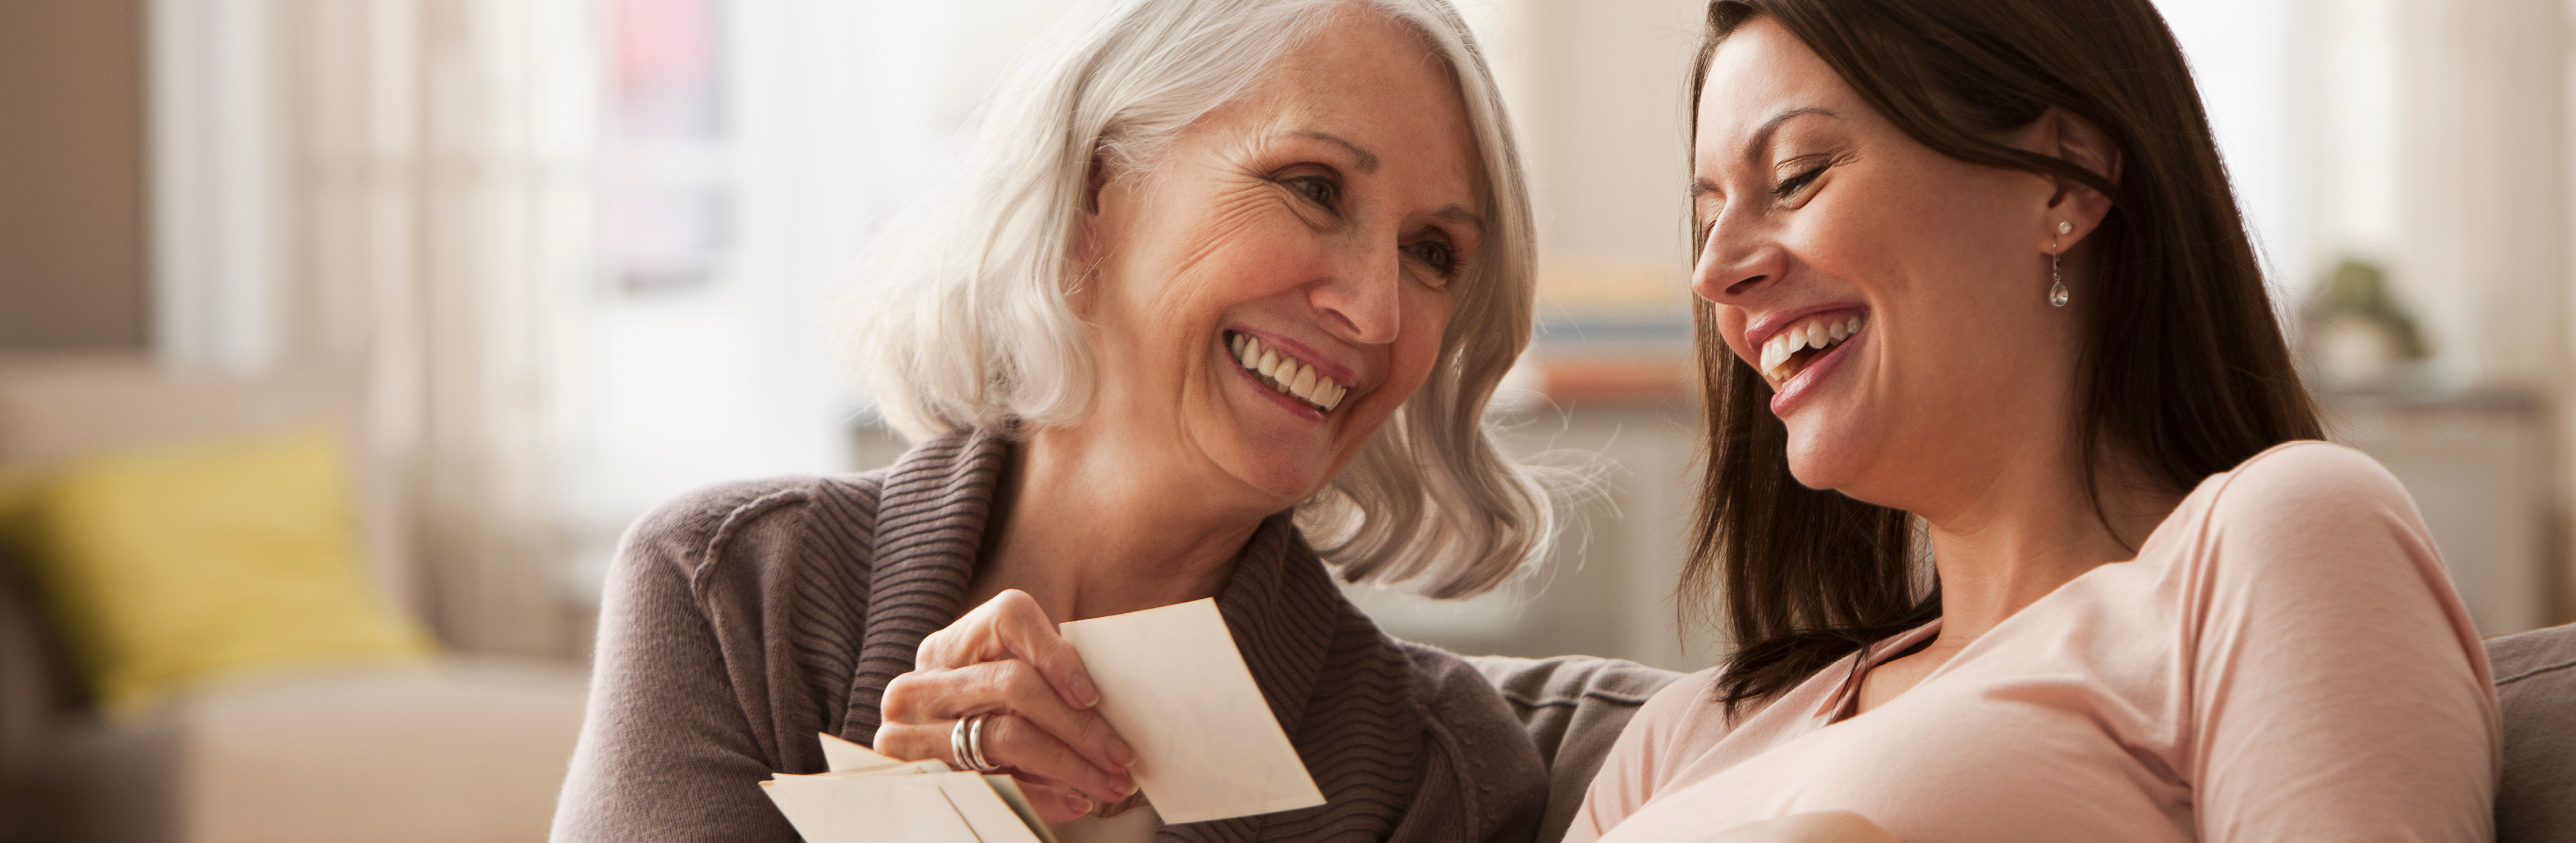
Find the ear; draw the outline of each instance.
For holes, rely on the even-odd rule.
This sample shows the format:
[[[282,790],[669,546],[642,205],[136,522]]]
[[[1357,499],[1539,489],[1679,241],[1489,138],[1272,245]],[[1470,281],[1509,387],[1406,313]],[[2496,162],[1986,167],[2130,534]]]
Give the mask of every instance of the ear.
[[[1072,241],[1069,245],[1069,263],[1074,270],[1064,281],[1067,300],[1078,316],[1088,317],[1094,284],[1090,283],[1104,257],[1106,232],[1103,227],[1102,196],[1114,178],[1105,150],[1097,146],[1087,166],[1080,206],[1081,214],[1074,229]]]
[[[1112,169],[1108,157],[1108,151],[1104,145],[1095,144],[1087,166],[1083,208],[1087,214],[1096,215],[1100,212],[1100,200],[1102,192],[1112,179]]]
[[[2059,107],[2051,106],[2034,123],[2027,136],[2033,151],[2056,157],[2098,174],[2103,180],[2117,185],[2123,164],[2118,146],[2109,135],[2092,122]],[[2063,253],[2094,231],[2108,214],[2113,204],[2111,198],[2080,181],[2051,175],[2055,189],[2048,202],[2047,223],[2041,238],[2041,251]],[[2070,228],[2062,235],[2056,231],[2061,221]]]
[[[1077,222],[1071,247],[1072,257],[1077,264],[1096,263],[1102,235],[1101,227],[1102,197],[1113,178],[1105,149],[1095,144],[1093,153],[1086,166],[1085,179],[1079,206],[1082,215]]]

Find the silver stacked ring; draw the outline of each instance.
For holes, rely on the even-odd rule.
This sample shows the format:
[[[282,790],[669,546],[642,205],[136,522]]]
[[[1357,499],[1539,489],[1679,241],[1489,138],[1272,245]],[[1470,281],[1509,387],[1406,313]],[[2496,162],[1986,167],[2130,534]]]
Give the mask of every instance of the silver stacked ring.
[[[956,721],[951,733],[952,756],[958,764],[969,770],[980,773],[991,773],[1001,768],[988,762],[984,754],[982,740],[986,720],[991,716],[989,712],[970,715]]]

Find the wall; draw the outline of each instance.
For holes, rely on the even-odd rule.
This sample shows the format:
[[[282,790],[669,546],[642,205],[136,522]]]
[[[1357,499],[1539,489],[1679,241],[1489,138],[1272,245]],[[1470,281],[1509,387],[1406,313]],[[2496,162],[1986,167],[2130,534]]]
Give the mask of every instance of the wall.
[[[146,340],[146,224],[144,207],[141,32],[137,0],[0,0],[0,139],[0,352],[76,348],[140,348]]]

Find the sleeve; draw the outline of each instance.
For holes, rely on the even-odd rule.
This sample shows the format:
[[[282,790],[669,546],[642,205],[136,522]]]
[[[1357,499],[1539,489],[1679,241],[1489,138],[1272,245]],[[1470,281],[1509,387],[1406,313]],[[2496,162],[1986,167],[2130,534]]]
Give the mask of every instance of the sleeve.
[[[638,523],[622,544],[603,597],[592,684],[584,724],[559,801],[550,839],[557,841],[795,841],[800,838],[760,790],[777,763],[757,737],[713,627],[690,582],[714,522],[734,507],[703,499],[671,503]]]
[[[1426,645],[1398,642],[1417,681],[1425,716],[1423,780],[1455,782],[1450,788],[1420,788],[1392,840],[1464,840],[1482,843],[1531,843],[1542,823],[1547,796],[1546,771],[1537,749],[1501,697],[1471,665],[1454,655]]]
[[[1688,717],[1711,706],[1716,668],[1682,677],[1663,686],[1630,719],[1607,754],[1564,838],[1565,843],[1591,843],[1641,808],[1682,762],[1678,743]]]
[[[2305,444],[2280,448],[2247,462],[2227,480],[2180,579],[2192,680],[2186,685],[2192,707],[2187,775],[2193,776],[2201,838],[2208,841],[2335,840],[2477,841],[2493,839],[2492,805],[2500,756],[2498,714],[2482,646],[2408,495],[2392,476],[2368,457],[2337,445]]]
[[[1679,674],[1626,661],[1582,656],[1562,656],[1543,660],[1497,656],[1479,656],[1466,659],[1499,691],[1530,736],[1549,772],[1549,794],[1538,838],[1547,842],[1561,838],[1582,806],[1585,795],[1609,751],[1639,709],[1658,690],[1676,680]]]

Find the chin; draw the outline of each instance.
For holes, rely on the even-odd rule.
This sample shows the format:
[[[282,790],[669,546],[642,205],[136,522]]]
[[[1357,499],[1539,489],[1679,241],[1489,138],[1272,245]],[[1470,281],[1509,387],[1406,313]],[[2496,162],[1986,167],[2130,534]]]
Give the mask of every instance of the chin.
[[[1816,490],[1837,489],[1850,485],[1858,472],[1858,460],[1853,457],[1860,450],[1846,442],[1837,442],[1849,438],[1832,435],[1836,431],[1808,429],[1802,426],[1794,425],[1789,427],[1786,456],[1792,475],[1802,485]]]
[[[1239,429],[1222,432],[1222,441],[1201,440],[1204,446],[1212,446],[1203,452],[1219,470],[1263,495],[1292,504],[1312,495],[1330,479],[1329,466],[1317,464],[1331,462],[1324,455],[1288,452],[1304,450],[1273,439],[1267,439]]]

